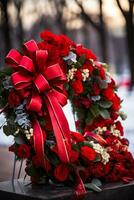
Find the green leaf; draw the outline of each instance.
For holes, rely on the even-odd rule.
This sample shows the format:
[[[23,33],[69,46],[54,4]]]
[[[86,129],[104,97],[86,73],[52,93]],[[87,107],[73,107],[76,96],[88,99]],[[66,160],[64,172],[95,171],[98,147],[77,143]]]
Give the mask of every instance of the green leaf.
[[[81,65],[82,66],[85,62],[86,58],[85,54],[82,54],[78,60],[78,61]]]
[[[104,80],[100,80],[99,85],[100,88],[102,89],[106,89],[108,87],[108,83]]]
[[[80,151],[80,149],[78,145],[73,143],[72,144],[72,149],[78,152]]]
[[[86,141],[82,142],[80,142],[79,145],[79,147],[86,146],[91,147],[89,148],[93,148],[93,146],[90,142]]]
[[[8,124],[3,126],[3,132],[6,134],[4,135],[10,136],[8,135],[13,135],[17,129],[16,126],[15,126],[12,124]]]
[[[113,103],[110,101],[98,101],[99,106],[101,106],[103,108],[110,108],[111,107]]]
[[[6,76],[11,75],[12,71],[12,69],[10,68],[4,68],[0,70],[0,78],[4,78]]]
[[[98,187],[102,185],[101,181],[99,179],[95,178],[94,179],[93,178],[91,182],[97,186],[98,186]]]
[[[98,105],[92,105],[90,109],[91,112],[94,117],[97,117],[100,113],[99,112]]]
[[[101,116],[105,119],[110,119],[110,115],[108,111],[109,110],[104,109],[100,109],[99,111]]]
[[[30,176],[35,176],[37,174],[36,169],[33,165],[26,167],[25,172],[26,170],[26,173]]]
[[[88,189],[92,190],[96,192],[101,192],[103,190],[96,185],[97,184],[92,183],[88,183],[84,185],[86,186],[85,187]]]
[[[85,119],[86,124],[91,125],[94,119],[94,117],[92,113],[91,113],[89,109],[87,116],[86,121]]]

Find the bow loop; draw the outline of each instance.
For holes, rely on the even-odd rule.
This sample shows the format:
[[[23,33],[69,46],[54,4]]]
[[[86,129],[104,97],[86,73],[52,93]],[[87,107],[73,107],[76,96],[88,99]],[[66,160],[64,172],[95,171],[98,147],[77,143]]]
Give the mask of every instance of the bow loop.
[[[50,86],[48,82],[45,77],[41,74],[38,74],[34,81],[34,83],[39,93],[41,93],[49,90],[50,88]]]
[[[5,59],[6,63],[7,64],[14,68],[17,68],[19,63],[20,63],[20,61],[22,57],[22,56],[17,50],[13,49],[11,49],[7,55]]]
[[[32,77],[25,74],[26,75],[24,75],[19,72],[16,72],[12,74],[11,77],[12,82],[16,89],[21,90],[28,87],[29,86],[30,86],[32,79]]]
[[[44,71],[46,68],[46,64],[48,56],[48,52],[45,50],[37,50],[36,53],[36,60],[37,66],[39,70],[40,71]]]
[[[28,71],[29,72],[34,72],[35,71],[33,62],[29,57],[25,56],[23,56],[20,62],[19,67]]]
[[[56,65],[52,65],[47,68],[45,72],[45,77],[48,79],[46,80],[51,80],[55,79],[64,80],[65,82],[66,79],[59,65],[60,64],[54,64]]]
[[[23,45],[23,49],[26,54],[31,58],[34,58],[36,50],[38,50],[39,49],[36,42],[33,40],[32,40],[25,42]]]

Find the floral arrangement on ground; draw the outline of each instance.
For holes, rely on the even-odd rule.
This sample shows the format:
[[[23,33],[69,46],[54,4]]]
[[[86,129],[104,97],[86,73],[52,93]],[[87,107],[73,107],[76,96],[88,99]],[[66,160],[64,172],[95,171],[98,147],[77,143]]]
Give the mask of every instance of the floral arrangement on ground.
[[[0,99],[1,113],[3,112],[6,118],[6,124],[3,125],[3,130],[5,134],[14,136],[14,144],[9,147],[9,151],[14,152],[17,160],[22,160],[26,159],[26,166],[25,171],[31,178],[32,182],[41,183],[46,183],[50,182],[73,186],[77,195],[85,193],[87,189],[92,189],[96,191],[102,191],[99,187],[101,183],[108,182],[122,181],[126,183],[134,179],[134,160],[132,154],[128,151],[129,141],[123,137],[123,128],[119,118],[126,119],[125,115],[121,110],[121,100],[117,94],[117,88],[115,82],[109,73],[107,64],[98,61],[94,53],[80,44],[76,44],[64,35],[56,35],[48,31],[43,31],[40,35],[42,41],[38,42],[32,40],[25,42],[21,50],[11,49],[4,60],[8,66],[0,71]],[[62,107],[66,104],[68,99],[71,101],[73,113],[75,118],[77,131],[73,133],[69,128],[68,122],[63,112]]]

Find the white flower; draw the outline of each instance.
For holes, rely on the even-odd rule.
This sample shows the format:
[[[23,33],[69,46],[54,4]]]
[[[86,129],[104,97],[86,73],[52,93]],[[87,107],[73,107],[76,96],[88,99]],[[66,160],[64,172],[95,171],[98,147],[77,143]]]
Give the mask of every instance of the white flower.
[[[95,131],[97,134],[101,134],[108,129],[106,128],[108,127],[103,126],[105,127],[99,127],[95,129]]]
[[[116,130],[116,125],[115,124],[111,126],[110,129],[111,133],[117,137],[121,137],[121,134],[119,130],[117,128]]]
[[[68,72],[67,77],[68,81],[72,80],[74,77],[74,75],[77,70],[76,68],[71,68],[73,69],[69,69]]]
[[[89,76],[89,69],[83,69],[82,72],[82,76],[84,83],[86,80]]]
[[[98,153],[101,154],[102,159],[102,163],[105,165],[108,161],[109,162],[110,155],[108,154],[107,149],[103,147],[99,144],[98,143],[94,143],[94,141],[89,142],[93,145],[93,149]]]

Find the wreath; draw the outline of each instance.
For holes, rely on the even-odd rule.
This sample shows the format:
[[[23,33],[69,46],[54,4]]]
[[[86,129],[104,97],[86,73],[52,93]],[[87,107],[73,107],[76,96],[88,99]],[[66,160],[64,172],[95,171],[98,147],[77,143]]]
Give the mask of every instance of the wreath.
[[[32,182],[41,183],[62,183],[65,185],[73,186],[77,195],[85,193],[87,189],[93,189],[96,191],[102,191],[99,187],[100,182],[110,182],[119,181],[128,182],[134,179],[134,159],[128,149],[129,144],[128,140],[123,137],[123,128],[119,118],[125,119],[125,114],[120,110],[122,101],[117,94],[117,87],[108,70],[108,65],[100,62],[99,63],[94,53],[80,44],[76,44],[64,35],[56,35],[48,31],[44,31],[40,34],[41,40],[39,43],[33,40],[27,41],[24,43],[21,51],[13,49],[7,54],[5,60],[8,67],[0,71],[0,99],[1,113],[5,113],[6,122],[3,126],[3,130],[5,134],[14,136],[14,144],[9,147],[9,151],[14,152],[17,160],[22,160],[26,159],[26,166],[25,171],[31,178]],[[63,112],[62,107],[66,104],[68,99],[71,101],[72,109],[75,119],[77,132],[72,132],[69,127],[67,120]]]

